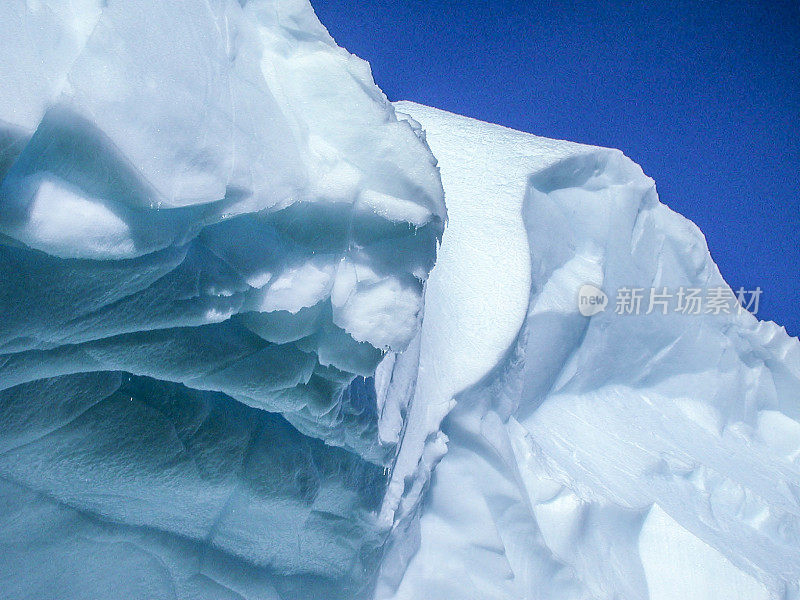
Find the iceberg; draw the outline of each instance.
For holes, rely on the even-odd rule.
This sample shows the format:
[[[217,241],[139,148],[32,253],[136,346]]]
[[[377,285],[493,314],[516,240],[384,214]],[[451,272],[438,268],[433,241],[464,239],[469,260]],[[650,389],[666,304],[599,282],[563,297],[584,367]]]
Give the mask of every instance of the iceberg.
[[[777,325],[756,320],[724,282],[697,227],[659,202],[653,181],[619,151],[537,137],[409,102],[390,103],[373,81],[368,64],[337,46],[306,0],[73,0],[6,0],[0,7],[0,420],[0,597],[11,600],[265,600],[675,600],[800,600],[800,343]],[[704,293],[704,310],[686,310],[694,291]]]

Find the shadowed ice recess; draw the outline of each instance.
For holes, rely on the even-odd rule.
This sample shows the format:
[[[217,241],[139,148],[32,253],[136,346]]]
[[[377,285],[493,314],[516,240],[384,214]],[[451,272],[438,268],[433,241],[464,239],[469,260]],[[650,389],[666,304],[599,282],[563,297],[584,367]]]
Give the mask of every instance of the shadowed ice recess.
[[[395,354],[406,349],[422,319],[424,281],[433,265],[445,218],[439,173],[419,130],[397,120],[392,107],[374,84],[367,64],[337,47],[305,2],[12,2],[0,7],[3,59],[0,68],[0,281],[0,473],[3,501],[0,597],[9,598],[348,598],[369,595],[388,527],[378,517],[414,373],[392,379]],[[381,422],[388,392],[395,401]]]

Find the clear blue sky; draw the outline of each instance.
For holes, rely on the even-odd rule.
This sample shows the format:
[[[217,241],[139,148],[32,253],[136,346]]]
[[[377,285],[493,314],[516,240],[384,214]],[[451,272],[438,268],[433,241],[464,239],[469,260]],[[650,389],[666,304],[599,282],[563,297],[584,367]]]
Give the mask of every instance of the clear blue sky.
[[[800,1],[771,1],[573,2],[526,0],[487,1],[361,0],[311,0],[316,12],[338,43],[371,63],[375,79],[391,100],[411,100],[544,136],[620,148],[656,180],[661,200],[700,225],[724,277],[734,287],[763,288],[759,316],[786,326],[791,335],[800,335]]]

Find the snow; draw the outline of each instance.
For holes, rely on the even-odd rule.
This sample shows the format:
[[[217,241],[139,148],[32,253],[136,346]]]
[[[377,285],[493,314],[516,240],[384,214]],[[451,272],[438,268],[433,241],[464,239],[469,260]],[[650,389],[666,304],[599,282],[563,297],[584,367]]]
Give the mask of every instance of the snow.
[[[644,568],[651,600],[671,600],[675,598],[694,598],[698,600],[713,600],[719,598],[734,600],[769,600],[769,593],[758,581],[738,569],[716,550],[684,529],[655,503],[643,525],[639,539],[639,550]]]
[[[125,222],[101,202],[87,196],[76,193],[54,181],[44,180],[38,188],[29,208],[28,220],[20,227],[15,229],[15,238],[33,248],[63,258],[132,258],[138,255],[130,229]],[[77,223],[74,215],[82,215]]]
[[[409,562],[405,570],[384,563],[377,598],[524,599],[793,598],[800,576],[799,436],[800,344],[782,329],[734,309],[730,314],[616,314],[613,301],[589,318],[579,312],[579,291],[588,284],[609,294],[622,287],[725,287],[698,228],[658,202],[653,182],[619,152],[538,138],[404,101],[396,106],[421,124],[440,163],[447,197],[449,225],[427,292],[419,376],[407,430],[392,483],[403,493],[398,512],[402,523],[390,560]],[[398,475],[426,481],[400,487]]]
[[[689,315],[659,309],[621,315],[613,294],[624,288],[728,290],[696,226],[659,203],[653,182],[621,152],[542,138],[407,102],[391,105],[373,82],[368,64],[337,46],[306,1],[7,0],[0,11],[0,207],[0,597],[17,599],[475,600],[798,600],[800,596],[800,343],[775,324],[760,322],[744,310]]]

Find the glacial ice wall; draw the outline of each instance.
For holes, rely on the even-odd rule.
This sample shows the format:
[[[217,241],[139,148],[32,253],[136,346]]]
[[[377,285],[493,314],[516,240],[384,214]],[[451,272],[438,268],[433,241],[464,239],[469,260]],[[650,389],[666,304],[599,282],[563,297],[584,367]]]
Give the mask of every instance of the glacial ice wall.
[[[392,547],[393,558],[383,564],[377,598],[612,600],[791,600],[799,597],[800,565],[800,343],[779,327],[734,308],[690,314],[644,306],[639,314],[615,310],[613,291],[625,289],[728,289],[714,264],[699,229],[658,202],[653,181],[620,152],[543,139],[411,103],[397,103],[398,110],[420,121],[440,163],[448,203],[449,225],[428,288],[428,306],[420,335],[420,373],[408,426],[415,436],[406,435],[392,480],[416,474],[418,495],[404,497],[407,536]],[[611,304],[591,317],[580,314],[578,297],[584,283],[606,291]]]
[[[420,328],[425,280],[433,265],[445,218],[442,188],[433,156],[409,122],[401,121],[371,78],[369,65],[336,46],[305,0],[218,1],[82,0],[74,2],[9,0],[0,6],[0,390],[1,597],[6,598],[354,598],[368,594],[388,528],[376,518],[403,423],[395,415],[414,384],[415,369],[394,373],[394,364]]]

